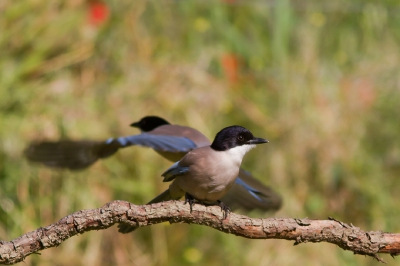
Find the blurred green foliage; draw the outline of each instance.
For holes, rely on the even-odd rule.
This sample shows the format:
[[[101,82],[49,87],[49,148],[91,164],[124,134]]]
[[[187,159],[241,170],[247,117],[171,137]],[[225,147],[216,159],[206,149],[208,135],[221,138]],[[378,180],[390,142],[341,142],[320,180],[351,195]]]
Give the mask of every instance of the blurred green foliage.
[[[212,138],[217,131],[226,125],[239,124],[270,140],[268,145],[257,148],[246,156],[243,166],[257,177],[278,190],[285,198],[284,207],[274,216],[325,219],[329,216],[368,230],[399,232],[400,207],[400,86],[400,6],[397,1],[268,1],[106,1],[105,6],[108,12],[100,23],[89,22],[94,1],[73,0],[69,1],[20,0],[0,2],[0,239],[10,240],[24,233],[49,224],[77,210],[98,207],[111,200],[120,199],[142,204],[164,189],[159,175],[171,164],[149,149],[137,147],[120,151],[116,156],[97,163],[88,170],[77,172],[51,170],[26,162],[21,152],[31,140],[84,139],[98,139],[139,133],[127,125],[146,115],[159,115],[174,123],[193,126]],[[377,261],[352,254],[329,244],[308,244],[292,247],[292,243],[280,240],[249,240],[223,234],[206,227],[182,224],[174,225],[162,224],[139,230],[132,235],[119,235],[115,227],[104,231],[87,233],[68,240],[60,246],[28,257],[24,265],[294,265],[376,265]],[[389,256],[383,256],[390,266],[395,263]],[[252,217],[273,215],[253,213]]]

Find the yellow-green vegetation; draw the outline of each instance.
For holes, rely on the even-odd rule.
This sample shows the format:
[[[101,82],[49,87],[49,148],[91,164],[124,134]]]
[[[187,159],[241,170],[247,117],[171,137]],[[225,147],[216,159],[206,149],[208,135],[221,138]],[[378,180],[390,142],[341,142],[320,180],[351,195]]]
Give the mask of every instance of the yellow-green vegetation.
[[[119,151],[117,155],[97,163],[89,169],[77,172],[54,170],[28,163],[23,156],[23,150],[31,140],[98,139],[139,133],[128,125],[146,115],[159,115],[174,123],[195,127],[211,138],[223,127],[237,123],[249,128],[255,135],[269,139],[270,143],[252,151],[244,158],[243,167],[274,188],[285,198],[283,208],[275,214],[253,213],[249,216],[325,219],[329,216],[368,230],[400,232],[400,21],[398,1],[238,1],[107,1],[108,17],[98,23],[90,22],[90,2],[79,0],[66,1],[21,0],[0,2],[0,239],[10,240],[41,226],[45,226],[77,210],[98,207],[111,200],[120,199],[143,205],[166,187],[159,175],[171,164],[150,149],[135,147]],[[26,258],[24,265],[303,265],[378,265],[373,259],[357,256],[326,243],[292,246],[292,242],[280,240],[250,240],[224,234],[207,227],[165,223],[138,230],[130,235],[117,234],[117,227],[73,237],[60,246]],[[391,266],[397,263],[389,256],[382,256]]]

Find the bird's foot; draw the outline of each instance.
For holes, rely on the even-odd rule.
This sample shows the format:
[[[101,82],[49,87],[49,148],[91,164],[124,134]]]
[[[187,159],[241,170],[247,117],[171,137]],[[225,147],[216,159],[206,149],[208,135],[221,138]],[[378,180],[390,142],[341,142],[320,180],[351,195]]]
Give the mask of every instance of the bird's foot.
[[[192,213],[192,208],[196,200],[191,195],[187,193],[185,193],[185,204],[188,203],[189,203],[190,209],[190,213]]]
[[[189,203],[190,207],[190,212],[192,212],[193,205],[197,202],[198,202],[206,206],[209,206],[214,205],[215,207],[215,202],[212,202],[214,203],[200,201],[196,199],[192,196],[190,194],[186,193],[185,196],[185,204],[188,203]],[[221,207],[221,211],[225,212],[224,213],[223,217],[224,221],[228,216],[231,211],[231,209],[223,202],[219,200],[217,200],[217,205]]]
[[[224,211],[224,215],[223,218],[224,220],[227,219],[228,216],[231,211],[231,209],[221,201],[219,200],[217,201],[219,206],[221,207],[221,211]]]

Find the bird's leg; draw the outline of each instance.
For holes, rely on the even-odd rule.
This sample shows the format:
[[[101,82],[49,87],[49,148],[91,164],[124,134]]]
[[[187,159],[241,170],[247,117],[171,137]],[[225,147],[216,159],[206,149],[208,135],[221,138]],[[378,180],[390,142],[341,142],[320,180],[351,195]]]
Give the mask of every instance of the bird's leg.
[[[192,208],[195,202],[195,199],[190,194],[186,193],[185,194],[185,204],[188,203],[189,203],[190,207],[190,211],[192,214]]]
[[[194,204],[196,201],[206,206],[215,205],[215,201],[214,203],[209,203],[200,201],[195,199],[194,197],[187,193],[185,193],[185,204],[188,203],[189,203],[190,207],[190,212],[192,212],[192,208]],[[228,216],[231,211],[231,209],[221,201],[219,200],[217,200],[217,205],[221,207],[221,211],[225,211],[224,212],[223,220],[227,219]]]
[[[231,209],[221,201],[219,200],[217,201],[219,206],[221,207],[221,211],[224,211],[224,216],[223,218],[224,220],[227,219],[228,216],[231,211]]]

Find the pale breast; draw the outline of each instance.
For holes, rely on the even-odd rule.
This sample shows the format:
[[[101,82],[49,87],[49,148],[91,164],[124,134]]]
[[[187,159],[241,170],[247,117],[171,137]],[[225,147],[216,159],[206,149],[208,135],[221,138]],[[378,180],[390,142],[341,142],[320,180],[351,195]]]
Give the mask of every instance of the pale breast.
[[[209,147],[204,147],[190,152],[181,162],[180,165],[185,166],[189,166],[189,172],[185,175],[177,177],[177,181],[182,190],[187,192],[195,198],[204,201],[215,201],[223,197],[233,184],[238,175],[241,159],[226,152],[215,151]]]

